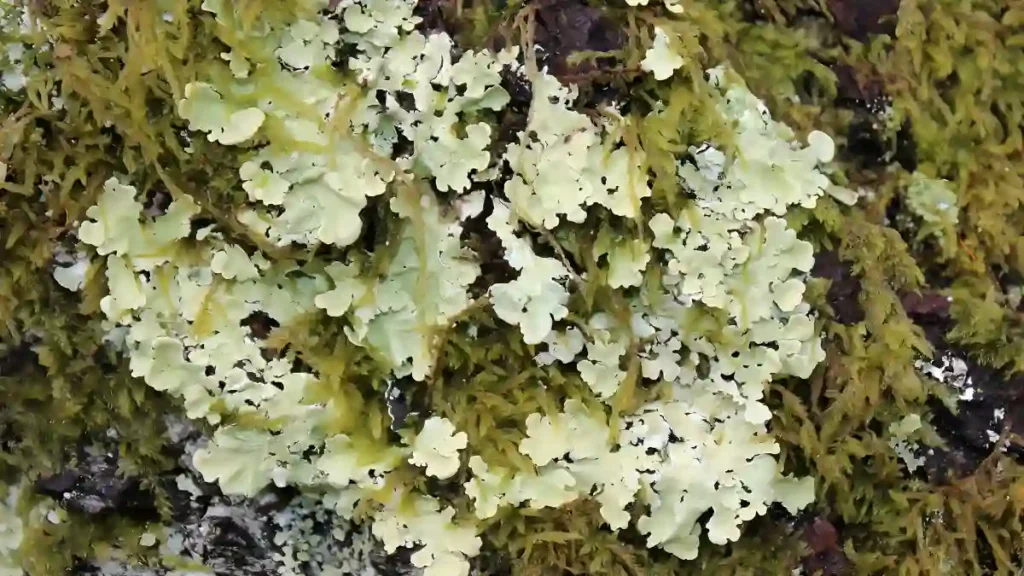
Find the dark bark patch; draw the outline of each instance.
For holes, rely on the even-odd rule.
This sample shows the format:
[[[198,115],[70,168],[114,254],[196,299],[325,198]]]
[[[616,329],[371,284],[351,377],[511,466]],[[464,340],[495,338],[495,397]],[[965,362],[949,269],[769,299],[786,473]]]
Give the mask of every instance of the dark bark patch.
[[[139,520],[156,520],[157,516],[154,497],[151,493],[143,489],[139,479],[119,476],[115,456],[94,456],[88,458],[79,466],[68,468],[54,475],[42,477],[35,482],[36,492],[54,499],[66,509],[91,516],[102,516],[117,515]]]
[[[870,36],[880,34],[892,35],[895,31],[897,14],[900,4],[900,0],[828,0],[828,7],[834,18],[836,27],[844,34],[859,40],[865,40]]]
[[[864,320],[865,315],[859,300],[861,289],[860,281],[853,272],[850,264],[840,259],[837,253],[833,251],[826,251],[818,254],[811,272],[812,276],[830,280],[830,285],[826,295],[827,301],[833,312],[835,320],[844,325],[856,324]]]
[[[811,553],[802,563],[807,574],[826,576],[844,576],[852,572],[852,564],[840,546],[839,532],[836,526],[825,517],[818,517],[805,527],[803,533],[804,539]]]

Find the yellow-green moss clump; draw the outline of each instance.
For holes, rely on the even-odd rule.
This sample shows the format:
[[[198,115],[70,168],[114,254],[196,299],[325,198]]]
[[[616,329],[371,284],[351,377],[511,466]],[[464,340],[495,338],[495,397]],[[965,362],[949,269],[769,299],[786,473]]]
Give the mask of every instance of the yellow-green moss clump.
[[[282,500],[298,490],[324,514],[363,523],[389,554],[408,547],[405,561],[432,574],[552,574],[1015,574],[1023,569],[1024,335],[1020,297],[1024,283],[1024,67],[1024,10],[1009,1],[441,0],[5,1],[0,10],[0,574],[47,576],[103,564],[201,568],[203,560],[165,536],[192,520],[183,509],[229,495]],[[70,505],[60,481],[99,462],[143,497],[96,510]],[[187,419],[196,427],[186,443],[171,427]]]

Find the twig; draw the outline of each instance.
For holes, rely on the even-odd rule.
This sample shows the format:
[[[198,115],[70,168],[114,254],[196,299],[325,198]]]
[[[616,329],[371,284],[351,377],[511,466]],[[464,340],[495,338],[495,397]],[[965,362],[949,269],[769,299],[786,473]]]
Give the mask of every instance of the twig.
[[[542,228],[538,231],[555,252],[573,280],[581,290],[585,287],[585,283],[581,277],[573,269],[571,261],[568,257],[551,232],[546,229]]]

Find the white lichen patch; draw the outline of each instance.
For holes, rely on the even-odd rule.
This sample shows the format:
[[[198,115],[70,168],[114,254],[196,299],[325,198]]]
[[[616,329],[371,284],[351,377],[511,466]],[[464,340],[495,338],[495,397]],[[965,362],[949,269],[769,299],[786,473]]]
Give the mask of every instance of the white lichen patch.
[[[958,222],[959,216],[958,200],[948,181],[928,177],[916,171],[912,177],[912,181],[908,187],[906,193],[908,207],[928,224],[939,226],[953,226]]]
[[[651,73],[658,80],[665,80],[671,77],[676,69],[680,68],[684,63],[684,59],[671,46],[669,37],[663,29],[655,26],[655,34],[652,46],[646,52],[641,64],[642,69]]]
[[[423,428],[413,442],[410,462],[415,465],[424,467],[427,474],[442,479],[447,479],[454,475],[459,467],[459,452],[467,446],[467,435],[463,432],[457,432],[451,422],[444,418],[432,417],[425,422]]]
[[[470,567],[466,557],[478,555],[482,543],[474,528],[454,523],[455,510],[449,507],[442,508],[435,499],[418,495],[411,503],[396,507],[387,506],[372,526],[373,534],[383,542],[385,550],[392,553],[400,547],[418,548],[411,556],[413,566],[425,568],[424,576],[468,576]]]
[[[953,389],[957,394],[959,399],[965,401],[974,400],[977,392],[970,376],[966,361],[950,352],[946,352],[933,361],[929,361],[925,359],[919,359],[915,361],[915,367],[923,374]]]
[[[349,576],[376,576],[377,572],[370,561],[370,556],[376,545],[368,529],[358,527],[336,515],[320,501],[310,497],[299,497],[271,517],[275,531],[273,542],[278,549],[273,558],[277,564],[277,573],[281,576],[303,576],[307,574]]]
[[[199,475],[231,496],[259,497],[269,485],[297,487],[304,496],[275,516],[280,573],[357,573],[371,534],[390,552],[410,547],[412,564],[429,576],[466,576],[483,543],[478,531],[504,508],[555,508],[591,498],[613,532],[635,524],[647,542],[684,559],[695,559],[702,533],[715,545],[736,541],[744,524],[777,502],[793,513],[814,499],[814,482],[782,473],[764,394],[776,377],[806,378],[824,356],[814,318],[804,298],[814,251],[785,220],[793,207],[811,208],[832,186],[821,167],[835,154],[832,138],[814,130],[801,141],[725,68],[709,71],[720,113],[734,128],[730,148],[715,142],[678,151],[676,169],[685,207],[652,201],[651,168],[637,131],[666,111],[658,104],[645,120],[608,108],[582,110],[577,89],[526,63],[517,51],[462,51],[446,33],[423,31],[412,0],[349,0],[316,6],[308,20],[265,13],[243,30],[229,1],[205,0],[226,48],[210,71],[185,87],[177,112],[193,131],[238,151],[241,206],[224,207],[244,228],[199,222],[200,207],[183,192],[164,211],[143,209],[145,195],[122,178],[111,178],[78,230],[83,254],[59,263],[59,283],[80,290],[93,267],[106,278],[107,293],[99,304],[110,340],[129,356],[132,375],[180,400],[189,418],[205,420],[214,431],[187,459]],[[449,382],[452,336],[484,337],[502,330],[516,353],[534,357],[524,383],[502,366],[493,367],[494,391],[512,381],[516,401],[535,402],[516,422],[522,440],[499,447],[479,443],[488,435],[442,396],[461,393],[463,382]],[[666,81],[686,63],[669,24],[657,30],[641,66]],[[499,138],[508,78],[531,87],[525,127],[507,139]],[[351,564],[322,527],[346,531],[365,521]],[[517,393],[528,385],[574,391],[545,404]],[[652,386],[660,391],[632,413],[619,412],[623,396]],[[430,398],[426,406],[395,407],[405,389]],[[472,510],[436,491],[437,484],[464,490]],[[158,537],[161,549],[185,546],[172,532]],[[505,275],[496,281],[482,271],[499,263]],[[189,494],[201,490],[188,476],[178,483]]]
[[[920,448],[910,437],[923,426],[920,416],[916,414],[911,414],[906,416],[901,420],[890,425],[888,431],[890,436],[889,445],[906,466],[908,471],[912,473],[919,467],[924,464],[924,457],[918,455]]]
[[[21,490],[16,486],[3,486],[0,495],[0,544],[0,576],[22,576],[23,572],[20,565],[18,552],[25,532],[23,522],[17,510],[17,506]]]

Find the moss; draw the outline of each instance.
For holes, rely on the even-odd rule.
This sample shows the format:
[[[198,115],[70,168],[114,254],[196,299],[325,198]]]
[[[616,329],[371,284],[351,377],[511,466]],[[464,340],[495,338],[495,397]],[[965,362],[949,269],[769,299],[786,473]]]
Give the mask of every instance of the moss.
[[[591,3],[628,30],[614,64],[585,79],[648,95],[635,103],[633,141],[647,151],[656,208],[674,211],[686,201],[676,182],[674,154],[724,133],[700,70],[728,60],[777,115],[803,131],[822,126],[837,136],[842,160],[834,179],[873,188],[877,194],[851,209],[827,200],[799,217],[805,237],[849,262],[859,285],[864,320],[847,326],[834,319],[823,296],[818,300],[822,328],[828,336],[828,360],[808,382],[778,382],[769,395],[788,470],[814,475],[819,489],[815,513],[840,524],[843,550],[858,574],[1010,574],[1022,567],[1024,491],[1021,466],[997,451],[969,475],[944,484],[905,473],[884,439],[884,431],[909,411],[929,415],[936,389],[913,368],[915,359],[932,354],[932,344],[901,304],[905,292],[937,287],[954,297],[944,338],[988,365],[1012,371],[1024,369],[1020,315],[1009,307],[1000,277],[1007,269],[1024,273],[1022,123],[1024,118],[1023,11],[1008,0],[903,0],[893,36],[877,35],[860,42],[842,35],[827,7],[844,3],[761,0],[754,2],[686,2],[682,16],[671,18],[662,10],[635,11],[612,2]],[[37,67],[23,98],[0,96],[0,159],[8,166],[0,197],[0,424],[5,449],[0,470],[8,480],[55,472],[70,461],[77,447],[117,429],[124,473],[150,478],[170,466],[161,435],[163,415],[175,410],[164,397],[130,377],[119,356],[101,344],[103,327],[89,318],[106,288],[94,272],[80,297],[57,286],[52,277],[53,252],[95,199],[103,181],[114,172],[129,172],[142,190],[190,195],[240,243],[304,262],[302,252],[272,248],[240,227],[226,208],[241,201],[233,170],[240,152],[197,139],[187,148],[173,103],[222,48],[214,39],[215,21],[199,13],[199,3],[49,1],[29,3],[39,29],[33,39],[51,38],[54,51],[28,50]],[[700,560],[686,564],[647,548],[637,534],[611,535],[590,502],[496,518],[486,529],[487,542],[519,574],[782,574],[808,554],[797,522],[769,517],[748,525],[740,542],[727,548],[704,547]],[[534,365],[534,350],[472,310],[445,332],[435,375],[421,397],[426,409],[449,417],[474,445],[490,445],[487,461],[518,469],[531,467],[515,448],[527,413],[555,411],[565,396],[593,398],[580,379]],[[842,101],[835,66],[850,65],[880,83],[892,110],[881,140],[905,125],[916,147],[914,159],[922,173],[952,182],[961,212],[952,248],[944,251],[889,218],[909,182],[908,168],[888,157],[868,168],[855,158],[846,136],[855,115],[866,113]],[[315,399],[344,405],[351,416],[333,432],[364,426],[378,440],[388,434],[387,408],[379,398],[385,379],[365,351],[348,344],[339,327],[312,320],[279,329],[271,339],[291,347],[323,377]],[[59,527],[33,523],[22,552],[31,575],[60,573],[78,557],[102,555],[107,544],[136,542],[138,526],[116,519],[73,518]],[[504,41],[528,45],[529,5],[464,1],[444,8],[445,21],[465,47]],[[687,75],[669,87],[635,75],[648,25],[671,25],[684,39]],[[292,2],[248,0],[238,14],[251,23],[262,10],[291,11]],[[624,411],[659,391],[626,385],[615,404]],[[591,240],[583,226],[572,230],[582,256]],[[607,297],[594,288],[578,295],[591,304]],[[49,96],[54,91],[64,100],[64,112],[52,111]],[[666,104],[657,117],[647,115],[656,99]],[[386,265],[384,250],[373,254],[377,270]],[[385,214],[377,240],[389,235]]]
[[[795,467],[810,466],[821,480],[820,508],[843,521],[848,555],[860,573],[939,574],[950,570],[965,574],[1010,573],[1020,567],[1020,508],[1012,493],[1019,465],[998,450],[971,474],[943,487],[903,472],[879,434],[905,412],[930,413],[929,396],[938,392],[913,369],[914,358],[931,354],[931,343],[904,310],[900,295],[952,280],[950,320],[942,340],[963,346],[982,362],[1019,371],[1019,319],[1007,306],[992,270],[1016,266],[1016,231],[1020,230],[1019,166],[1011,166],[1021,154],[1019,131],[1020,90],[1019,47],[1013,40],[1019,17],[1007,2],[960,3],[902,2],[895,37],[878,36],[864,46],[814,24],[797,27],[819,33],[818,59],[852,63],[883,80],[897,124],[909,122],[916,147],[916,161],[930,175],[952,179],[963,215],[951,256],[895,226],[896,193],[910,184],[903,167],[895,163],[867,171],[853,162],[844,166],[848,180],[869,182],[878,192],[859,208],[846,209],[827,201],[818,207],[804,231],[851,263],[861,286],[860,302],[866,316],[864,322],[844,327],[826,318],[824,326],[831,339],[827,364],[808,385],[775,388],[784,409],[774,423],[775,432],[797,448],[785,453]]]
[[[29,575],[74,573],[74,568],[85,560],[100,562],[108,561],[133,563],[142,566],[150,565],[154,561],[152,552],[146,550],[139,545],[139,538],[149,528],[146,524],[122,519],[117,517],[95,518],[73,513],[62,514],[62,519],[57,523],[51,522],[36,506],[53,506],[44,500],[28,497],[23,503],[27,520],[19,553],[23,567]]]
[[[221,200],[216,191],[229,189],[220,167],[231,160],[229,152],[209,153],[208,147],[199,142],[193,155],[186,154],[173,122],[173,98],[193,75],[193,59],[206,59],[210,40],[200,21],[188,16],[199,4],[169,3],[175,20],[167,23],[155,3],[114,7],[111,30],[101,33],[94,24],[103,11],[99,4],[60,2],[30,3],[35,29],[28,40],[50,38],[57,47],[53,52],[38,51],[39,44],[29,44],[26,54],[36,67],[20,102],[5,92],[0,104],[4,118],[0,132],[0,158],[8,168],[0,187],[0,256],[5,264],[0,272],[0,432],[4,448],[0,456],[0,473],[7,482],[31,481],[74,465],[80,447],[109,441],[108,430],[117,430],[118,471],[155,488],[158,475],[176,464],[165,448],[164,417],[178,412],[174,403],[131,376],[119,353],[103,343],[104,328],[94,317],[105,289],[103,277],[94,266],[80,295],[60,287],[52,277],[56,249],[74,252],[68,233],[95,200],[104,180],[115,172],[135,172],[151,191],[161,188],[157,168],[163,163],[182,186],[202,181],[205,194],[194,195],[213,207]],[[21,556],[30,575],[64,573],[79,559],[105,557],[113,547],[133,558],[141,525],[121,517],[95,518],[71,512],[59,526],[30,515],[32,498],[23,507],[28,524]],[[50,95],[61,97],[64,111],[53,110]],[[167,519],[167,505],[159,506]]]

